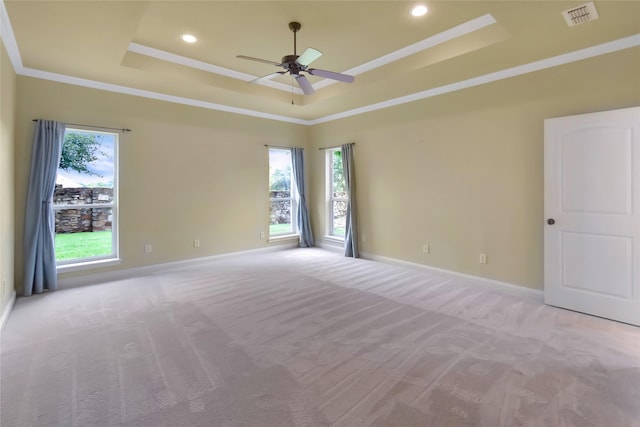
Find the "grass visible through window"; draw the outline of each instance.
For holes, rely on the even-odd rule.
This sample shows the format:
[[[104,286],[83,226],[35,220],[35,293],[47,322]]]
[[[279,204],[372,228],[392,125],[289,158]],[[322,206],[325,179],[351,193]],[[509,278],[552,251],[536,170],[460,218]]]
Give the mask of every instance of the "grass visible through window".
[[[56,260],[59,261],[68,260],[106,255],[112,254],[112,231],[97,231],[95,232],[89,232],[56,234],[55,238]]]
[[[335,228],[334,229],[334,234],[335,236],[344,237],[345,235],[345,227],[337,227]]]
[[[270,224],[269,229],[269,233],[270,235],[274,235],[288,233],[292,233],[291,228],[291,224],[289,223],[284,223],[282,224]]]

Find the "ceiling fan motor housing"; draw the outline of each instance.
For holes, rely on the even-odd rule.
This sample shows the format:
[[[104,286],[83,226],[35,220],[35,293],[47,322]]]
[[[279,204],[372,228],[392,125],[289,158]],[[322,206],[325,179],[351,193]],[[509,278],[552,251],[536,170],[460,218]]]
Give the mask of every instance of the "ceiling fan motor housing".
[[[291,72],[291,74],[297,74],[301,71],[305,71],[306,67],[302,66],[295,61],[300,57],[297,55],[287,55],[282,58],[281,62],[283,67]]]

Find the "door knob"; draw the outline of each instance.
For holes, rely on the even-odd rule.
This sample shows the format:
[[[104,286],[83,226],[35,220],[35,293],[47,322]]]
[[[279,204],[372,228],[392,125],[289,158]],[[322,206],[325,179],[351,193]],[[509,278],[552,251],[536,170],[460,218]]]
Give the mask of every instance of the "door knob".
[[[547,221],[548,224],[551,225],[555,224],[555,220],[553,218],[549,218]]]

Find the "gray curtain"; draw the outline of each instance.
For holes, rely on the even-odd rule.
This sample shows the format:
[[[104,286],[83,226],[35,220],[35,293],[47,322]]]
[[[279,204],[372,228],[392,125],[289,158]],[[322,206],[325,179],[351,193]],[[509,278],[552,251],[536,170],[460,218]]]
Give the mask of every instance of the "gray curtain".
[[[52,207],[57,171],[61,156],[65,127],[64,123],[42,120],[37,120],[34,133],[29,181],[27,195],[24,234],[24,273],[23,296],[29,296],[35,293],[41,293],[46,289],[54,291],[57,287],[57,278],[54,241],[55,235],[55,218]]]
[[[345,242],[345,256],[359,258],[358,244],[357,223],[356,185],[354,168],[353,149],[354,143],[342,145],[341,150],[347,197],[348,197],[346,215]]]
[[[305,193],[304,165],[303,158],[303,148],[291,148],[292,156],[292,162],[294,178],[295,179],[299,197],[299,202],[297,208],[297,221],[300,234],[300,247],[314,247],[314,240],[310,222]]]

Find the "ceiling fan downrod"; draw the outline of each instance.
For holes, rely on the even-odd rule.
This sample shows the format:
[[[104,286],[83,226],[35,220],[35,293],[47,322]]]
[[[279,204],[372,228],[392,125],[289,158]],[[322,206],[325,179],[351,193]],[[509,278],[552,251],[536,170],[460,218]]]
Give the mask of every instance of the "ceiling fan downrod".
[[[290,30],[294,33],[294,55],[297,55],[297,45],[296,34],[301,28],[301,24],[298,22],[290,22],[289,25]]]

